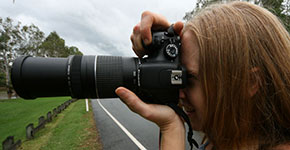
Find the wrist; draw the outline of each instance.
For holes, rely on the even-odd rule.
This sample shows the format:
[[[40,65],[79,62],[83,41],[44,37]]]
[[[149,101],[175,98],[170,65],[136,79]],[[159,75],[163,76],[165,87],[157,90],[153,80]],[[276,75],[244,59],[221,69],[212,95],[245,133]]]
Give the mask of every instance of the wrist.
[[[174,150],[185,149],[185,128],[184,124],[181,119],[177,115],[178,120],[175,121],[161,127],[160,126],[160,131],[162,135],[161,140],[161,146],[160,144],[161,149],[166,150],[170,149]]]

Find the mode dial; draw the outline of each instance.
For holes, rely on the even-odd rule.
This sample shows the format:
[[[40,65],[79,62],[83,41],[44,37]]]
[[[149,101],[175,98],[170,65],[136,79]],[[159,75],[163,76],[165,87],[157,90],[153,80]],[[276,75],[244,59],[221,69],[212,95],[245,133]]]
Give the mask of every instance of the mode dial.
[[[169,44],[166,46],[165,53],[165,54],[171,58],[176,58],[178,55],[178,49],[176,45],[174,44]]]

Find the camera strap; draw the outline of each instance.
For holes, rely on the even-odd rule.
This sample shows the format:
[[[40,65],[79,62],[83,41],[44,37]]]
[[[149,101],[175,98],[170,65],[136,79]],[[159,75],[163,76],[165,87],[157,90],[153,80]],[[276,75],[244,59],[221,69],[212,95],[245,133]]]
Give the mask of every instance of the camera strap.
[[[182,117],[187,124],[188,126],[187,140],[189,143],[191,148],[190,149],[192,150],[193,146],[194,144],[196,148],[199,148],[198,143],[192,138],[193,134],[193,133],[191,125],[189,118],[185,112],[184,112],[182,108],[178,107],[177,104],[171,103],[166,104],[173,109],[178,115]]]

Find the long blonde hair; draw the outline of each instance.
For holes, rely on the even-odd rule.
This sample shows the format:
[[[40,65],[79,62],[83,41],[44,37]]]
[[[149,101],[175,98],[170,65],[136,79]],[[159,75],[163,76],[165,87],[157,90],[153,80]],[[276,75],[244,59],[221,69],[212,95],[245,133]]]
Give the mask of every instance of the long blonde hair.
[[[256,5],[245,2],[233,2],[226,4],[214,4],[204,9],[195,15],[186,25],[184,31],[190,30],[197,38],[200,50],[199,71],[204,88],[204,92],[206,99],[205,118],[203,124],[203,130],[205,134],[214,145],[216,149],[240,149],[244,148],[249,149],[253,147],[260,149],[270,148],[290,141],[290,38],[288,33],[278,19],[267,10]],[[258,91],[252,97],[248,91],[256,84]]]

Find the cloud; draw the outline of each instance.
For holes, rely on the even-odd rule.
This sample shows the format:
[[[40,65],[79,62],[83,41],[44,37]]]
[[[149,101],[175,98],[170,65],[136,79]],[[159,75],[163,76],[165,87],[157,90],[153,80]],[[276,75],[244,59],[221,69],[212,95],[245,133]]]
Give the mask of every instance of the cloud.
[[[55,31],[63,38],[64,38],[68,46],[77,46],[84,54],[97,55],[108,55],[135,56],[131,50],[130,35],[135,24],[139,22],[142,11],[148,10],[165,15],[171,23],[180,20],[181,20],[185,13],[193,8],[195,1],[189,0],[184,0],[180,2],[173,0],[125,0],[121,1],[117,0],[102,1],[98,0],[46,0],[17,0],[14,4],[10,0],[1,2],[0,13],[2,18],[9,16],[15,20],[22,22],[22,24],[29,24],[33,23],[48,35],[50,32]]]

